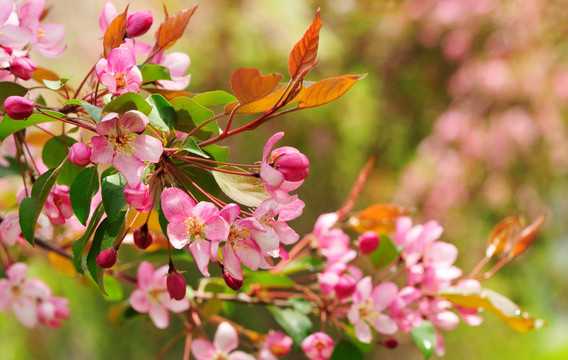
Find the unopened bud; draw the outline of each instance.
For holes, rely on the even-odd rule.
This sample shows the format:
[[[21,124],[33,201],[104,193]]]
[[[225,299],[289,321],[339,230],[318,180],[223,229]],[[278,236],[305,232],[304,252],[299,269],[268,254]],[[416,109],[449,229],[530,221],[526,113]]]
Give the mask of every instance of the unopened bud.
[[[334,288],[336,295],[339,299],[343,299],[349,297],[355,292],[357,283],[355,279],[351,276],[346,274],[342,274],[339,278],[337,283]]]
[[[166,281],[167,289],[171,299],[180,300],[185,299],[186,292],[186,288],[187,284],[185,279],[177,270],[173,269],[168,273]]]
[[[16,120],[24,120],[31,116],[33,112],[34,108],[33,102],[28,99],[24,97],[18,96],[9,96],[4,102],[4,108],[7,114],[11,119]]]
[[[115,250],[113,249],[103,249],[99,254],[96,259],[96,263],[102,268],[109,268],[115,265],[117,260],[117,254]]]
[[[387,338],[387,339],[383,341],[383,345],[387,348],[389,349],[393,349],[397,347],[398,345],[398,341],[394,338]]]
[[[243,279],[238,279],[232,276],[227,272],[229,271],[223,271],[223,278],[226,284],[233,290],[237,291],[242,287],[243,283]]]
[[[16,57],[11,61],[10,66],[10,71],[17,77],[23,80],[29,80],[32,78],[33,72],[38,68],[33,61],[27,57]]]
[[[129,37],[134,37],[141,36],[149,30],[152,25],[153,21],[153,16],[151,12],[146,10],[137,11],[129,15],[127,21],[127,33]]]
[[[378,248],[380,240],[379,235],[372,231],[368,231],[364,233],[359,237],[359,247],[362,253],[367,254],[368,254],[374,251]]]
[[[275,156],[275,168],[284,176],[285,180],[295,182],[303,180],[308,176],[309,161],[307,157],[296,149],[291,147],[282,147],[274,150],[271,157]]]
[[[86,144],[81,142],[77,142],[72,145],[69,150],[69,161],[77,166],[81,167],[85,167],[91,163],[90,159],[91,155],[91,148]]]
[[[147,248],[152,244],[153,240],[153,236],[149,233],[147,224],[144,224],[139,228],[134,231],[133,236],[135,245],[139,248],[143,250]]]

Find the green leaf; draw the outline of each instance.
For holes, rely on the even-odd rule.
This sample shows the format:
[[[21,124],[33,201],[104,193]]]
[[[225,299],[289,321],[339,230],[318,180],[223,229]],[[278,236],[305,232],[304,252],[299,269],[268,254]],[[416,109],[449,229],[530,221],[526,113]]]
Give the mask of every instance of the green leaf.
[[[194,154],[205,158],[211,157],[201,150],[197,143],[193,137],[187,137],[180,147],[180,149],[182,149]]]
[[[198,94],[192,98],[195,102],[202,106],[207,107],[213,106],[215,105],[226,104],[237,100],[236,97],[224,91],[216,90],[217,91],[212,91]]]
[[[24,96],[28,92],[27,88],[15,83],[11,82],[0,82],[0,111],[4,112],[5,111],[3,106],[4,102],[8,97],[13,96]]]
[[[162,95],[158,94],[153,94],[148,97],[146,101],[152,106],[152,110],[148,115],[151,125],[162,131],[169,131],[174,128],[176,121],[177,117],[175,109],[169,103]]]
[[[152,111],[152,106],[141,96],[132,92],[128,92],[124,94],[117,97],[104,106],[103,112],[116,112],[122,114],[130,110],[137,110],[147,115]]]
[[[97,193],[99,186],[97,167],[93,166],[85,169],[78,175],[71,185],[69,193],[72,207],[77,219],[85,226],[89,216],[92,198]]]
[[[10,157],[5,157],[5,159],[8,163],[8,166],[4,167],[0,166],[0,177],[4,177],[12,175],[21,175],[21,171],[20,164],[14,158]],[[25,163],[22,164],[24,171],[27,171],[28,168]]]
[[[103,109],[99,107],[93,105],[85,101],[81,100],[73,99],[71,99],[64,102],[63,105],[73,104],[82,106],[87,112],[97,123],[100,122],[101,116],[102,118],[102,113]]]
[[[66,78],[61,78],[63,79],[52,81],[54,80],[48,80],[44,79],[42,80],[46,87],[52,90],[58,90],[63,87],[65,83],[70,79]]]
[[[1,122],[0,131],[0,141],[5,140],[9,136],[16,132],[31,126],[36,125],[42,123],[56,121],[51,117],[43,114],[35,113],[25,120],[13,120],[7,115],[4,116]],[[64,115],[60,113],[46,110],[43,110],[44,112],[60,118],[64,118]]]
[[[167,227],[168,223],[169,223],[164,214],[161,208],[161,203],[159,203],[157,211],[158,215],[158,221],[164,235],[168,240],[169,242],[169,238],[167,234]]]
[[[363,354],[359,348],[350,342],[345,340],[341,340],[338,344],[336,344],[333,352],[329,360],[363,360]]]
[[[279,272],[283,275],[293,274],[297,272],[304,271],[316,272],[316,270],[322,265],[322,260],[311,255],[307,255],[286,265],[286,267]]]
[[[246,206],[253,207],[259,206],[262,202],[270,197],[265,188],[260,178],[253,176],[246,175],[244,176],[216,171],[212,171],[212,174],[221,189],[229,198]],[[238,167],[220,166],[219,168],[243,173],[244,174],[252,174]]]
[[[223,162],[227,162],[229,149],[227,146],[220,146],[215,144],[211,144],[202,148],[202,150],[208,154],[216,161]]]
[[[106,276],[103,281],[105,290],[108,296],[104,299],[111,302],[117,302],[122,300],[124,296],[123,290],[119,283],[114,276]]]
[[[101,179],[101,189],[102,201],[107,215],[111,220],[117,218],[126,204],[124,192],[124,186],[126,182],[120,173],[116,173],[105,177]]]
[[[142,66],[140,70],[142,75],[142,83],[148,83],[153,82],[159,80],[172,80],[171,77],[170,72],[168,68],[164,66],[151,63],[147,63]]]
[[[307,315],[311,312],[312,306],[309,301],[303,298],[299,297],[292,297],[287,300],[291,303],[291,304],[293,308],[294,309],[299,312]]]
[[[300,347],[303,340],[311,333],[312,327],[311,320],[305,315],[293,309],[287,309],[270,306],[267,308],[272,314],[277,323],[284,329],[293,340],[296,346]]]
[[[101,202],[97,207],[93,213],[85,231],[82,236],[73,242],[72,246],[73,256],[74,254],[73,262],[76,269],[79,273],[84,274],[82,266],[83,251],[86,244],[94,232],[101,218],[104,213],[103,205]]]
[[[174,129],[185,132],[189,132],[197,126],[214,117],[214,113],[210,110],[191,99],[182,97],[172,99],[171,104],[174,108],[177,114],[177,121]],[[195,135],[198,139],[205,139],[209,138],[211,134],[219,134],[220,131],[216,121],[212,121],[200,128]]]
[[[412,338],[427,360],[433,353],[434,349],[436,345],[436,336],[433,324],[429,321],[423,321],[423,323],[419,326],[412,328],[411,333]]]
[[[31,197],[25,198],[21,202],[19,212],[19,222],[22,233],[28,242],[32,245],[34,245],[34,237],[37,220],[50,192],[54,185],[62,169],[63,163],[59,166],[49,170],[40,176],[35,182],[32,188]]]
[[[392,241],[387,235],[381,234],[380,239],[379,247],[369,255],[373,263],[377,268],[381,268],[385,267],[393,262],[398,256],[400,252],[399,251]]]
[[[45,165],[51,168],[58,166],[65,160],[68,155],[70,146],[77,142],[77,141],[70,137],[57,136],[50,139],[46,142],[42,151],[42,159]],[[63,167],[60,175],[57,181],[60,184],[70,185],[82,169],[70,162],[67,162]]]
[[[258,284],[267,287],[271,286],[278,287],[292,287],[296,284],[287,277],[279,274],[273,274],[269,272],[265,271],[255,271],[246,276],[245,283],[249,286],[254,284]]]

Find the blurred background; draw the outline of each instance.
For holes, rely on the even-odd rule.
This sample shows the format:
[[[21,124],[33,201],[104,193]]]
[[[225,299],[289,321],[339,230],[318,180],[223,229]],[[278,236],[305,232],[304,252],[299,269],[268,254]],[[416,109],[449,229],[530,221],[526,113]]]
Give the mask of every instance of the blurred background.
[[[231,146],[230,159],[241,163],[259,161],[264,142],[278,130],[287,133],[281,143],[299,148],[311,160],[310,175],[298,193],[307,205],[303,216],[293,224],[300,234],[310,232],[317,215],[338,209],[360,170],[371,155],[377,160],[355,211],[377,202],[393,202],[416,209],[416,221],[435,219],[446,229],[442,240],[456,244],[460,252],[458,264],[467,274],[484,255],[487,238],[493,226],[504,217],[519,214],[530,223],[545,209],[549,217],[531,250],[500,271],[484,285],[505,295],[536,317],[547,320],[548,326],[536,332],[520,335],[488,312],[481,327],[472,328],[462,324],[454,331],[444,333],[447,359],[568,359],[568,222],[566,218],[568,203],[568,132],[566,124],[568,92],[568,3],[564,0],[417,0],[413,1],[359,0],[209,0],[201,2],[185,33],[171,51],[184,51],[191,57],[189,92],[230,91],[229,76],[238,67],[257,67],[264,73],[278,72],[287,76],[287,55],[308,26],[319,6],[323,23],[320,38],[319,63],[306,78],[311,81],[344,74],[369,74],[338,101],[319,108],[293,113],[226,143]],[[41,274],[58,295],[70,298],[72,319],[55,332],[42,327],[29,331],[5,315],[0,313],[0,357],[4,359],[154,359],[164,344],[181,329],[181,323],[175,320],[167,331],[158,331],[144,315],[121,326],[109,326],[108,309],[119,305],[104,300],[86,281],[84,286],[75,286],[82,279],[56,272],[46,263],[38,262],[31,267],[33,275]],[[70,81],[75,87],[98,59],[103,45],[98,20],[103,0],[47,0],[52,9],[45,21],[65,24],[68,49],[59,59],[47,59],[32,53],[32,60],[64,77],[76,76]],[[130,3],[130,11],[149,9],[155,14],[153,31],[142,38],[149,42],[163,17],[162,2],[171,14],[191,4],[187,1],[135,1]],[[379,348],[369,359],[422,359],[409,336],[402,335],[397,350]],[[175,345],[165,358],[181,358],[183,340]],[[249,320],[259,330],[269,329],[265,319]],[[120,12],[129,3],[124,0],[113,1]]]

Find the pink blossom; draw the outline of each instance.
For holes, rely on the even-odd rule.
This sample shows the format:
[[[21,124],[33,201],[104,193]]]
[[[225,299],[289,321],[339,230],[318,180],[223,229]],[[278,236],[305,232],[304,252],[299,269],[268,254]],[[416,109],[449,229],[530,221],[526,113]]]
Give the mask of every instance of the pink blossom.
[[[6,244],[10,246],[14,245],[18,239],[21,232],[19,221],[19,214],[11,214],[5,217],[0,224],[0,239]]]
[[[319,247],[321,252],[327,259],[328,264],[332,264],[338,262],[347,263],[355,258],[357,255],[356,251],[349,248],[350,240],[349,236],[340,229],[338,228],[332,228],[338,220],[337,214],[333,213],[329,213],[320,215],[316,222],[313,233],[317,247]]]
[[[124,189],[125,198],[127,203],[133,207],[138,211],[143,213],[147,212],[151,209],[152,205],[152,200],[150,197],[149,191],[147,186],[144,182],[140,182],[135,186],[133,187],[127,184]]]
[[[66,298],[58,297],[51,297],[39,303],[37,311],[38,317],[41,324],[51,328],[59,328],[61,325],[63,320],[70,318],[69,302]]]
[[[352,295],[356,289],[357,282],[361,277],[361,271],[353,266],[348,266],[344,263],[338,261],[327,266],[319,278],[318,283],[323,294],[327,296],[333,293],[340,299],[346,298]]]
[[[353,304],[347,315],[350,322],[355,325],[355,335],[361,342],[368,343],[372,341],[371,325],[379,333],[390,335],[397,331],[397,326],[394,320],[387,315],[383,314],[382,311],[388,308],[394,300],[397,294],[397,288],[395,284],[388,282],[381,283],[373,289],[371,279],[368,275],[357,284],[357,289],[352,298]]]
[[[456,260],[458,252],[457,248],[452,244],[438,241],[429,245],[425,250],[423,261],[423,280],[422,282],[423,290],[429,292],[434,293],[450,286],[451,281],[461,276],[462,272],[460,269],[452,265]]]
[[[139,88],[142,83],[142,76],[140,71],[136,65],[136,61],[134,53],[131,49],[120,47],[112,49],[108,55],[108,59],[102,58],[97,62],[95,69],[96,74],[99,80],[109,91],[115,95],[120,95],[129,92],[139,93]]]
[[[159,87],[168,90],[183,90],[187,88],[190,82],[191,76],[190,74],[184,75],[187,71],[190,65],[190,59],[187,54],[179,52],[175,52],[165,55],[162,51],[152,58],[152,61],[159,65],[165,66],[169,69],[171,80],[158,80],[157,83]]]
[[[103,5],[101,13],[99,17],[99,25],[102,32],[104,33],[112,21],[118,14],[116,7],[110,2],[109,1],[105,1]]]
[[[462,318],[465,323],[471,326],[479,326],[483,322],[483,318],[478,315],[478,308],[470,308],[459,306],[455,306],[456,310]],[[463,288],[478,290],[481,289],[481,285],[478,280],[471,279],[462,280],[458,281],[457,286]]]
[[[40,23],[40,17],[43,12],[45,4],[45,0],[34,0],[26,3],[19,8],[18,17],[21,25],[30,30],[32,35],[29,42],[31,46],[36,48],[43,56],[50,57],[58,57],[64,52],[67,46],[58,47],[61,43],[65,35],[65,28],[62,24],[46,23]]]
[[[137,278],[138,288],[130,295],[130,304],[137,312],[144,313],[148,313],[157,328],[163,329],[168,327],[169,323],[169,315],[167,310],[177,313],[187,310],[190,306],[188,299],[176,300],[171,299],[167,290],[166,279],[168,270],[168,266],[163,266],[156,270],[153,267],[149,262],[143,261],[139,266],[137,272]]]
[[[20,21],[13,21],[13,11],[14,5],[13,1],[5,0],[0,5],[0,46],[10,49],[23,49],[31,40],[33,35],[30,29],[18,23]]]
[[[111,113],[104,117],[97,127],[96,130],[99,135],[92,138],[92,151],[90,160],[95,163],[106,164],[111,163],[126,179],[129,186],[134,187],[138,185],[144,168],[144,161],[149,161],[154,163],[158,162],[163,151],[163,147],[161,141],[149,135],[141,135],[149,121],[147,117],[139,111],[131,110],[119,116],[115,113]]]
[[[207,202],[200,202],[196,204],[186,193],[177,188],[166,188],[161,195],[161,207],[164,214],[169,223],[167,227],[167,232],[170,242],[176,249],[180,249],[189,244],[189,248],[194,258],[199,269],[204,276],[209,276],[208,267],[211,245],[206,239],[216,242],[225,241],[229,234],[229,227],[226,221],[221,217],[218,209],[214,204]]]
[[[57,225],[61,225],[65,224],[66,220],[74,215],[70,200],[69,193],[69,187],[66,185],[55,185],[52,189],[48,196],[44,206],[43,210],[53,224]]]
[[[51,295],[51,291],[47,285],[38,279],[25,280],[28,269],[26,264],[22,263],[15,263],[6,270],[7,279],[0,279],[0,311],[4,311],[10,306],[17,319],[25,326],[29,328],[34,327],[37,323],[38,318],[37,309],[37,301],[48,299]]]
[[[232,360],[254,360],[253,356],[241,351],[232,351],[238,348],[239,340],[238,335],[235,329],[228,322],[222,322],[219,325],[214,336],[213,344],[209,340],[197,339],[192,342],[191,351],[197,360],[217,360],[221,359]]]
[[[411,286],[406,286],[399,291],[389,308],[390,314],[400,330],[407,333],[411,331],[412,328],[421,324],[423,320],[421,314],[415,309],[410,306],[422,297],[422,293],[418,288]]]
[[[307,358],[311,360],[326,360],[330,358],[333,352],[334,347],[334,343],[333,339],[326,334],[322,332],[317,332],[310,335],[304,339],[301,345],[303,351]]]
[[[284,356],[288,354],[293,343],[292,338],[279,331],[270,331],[265,342],[264,341],[259,351],[258,360],[277,360],[277,356]]]

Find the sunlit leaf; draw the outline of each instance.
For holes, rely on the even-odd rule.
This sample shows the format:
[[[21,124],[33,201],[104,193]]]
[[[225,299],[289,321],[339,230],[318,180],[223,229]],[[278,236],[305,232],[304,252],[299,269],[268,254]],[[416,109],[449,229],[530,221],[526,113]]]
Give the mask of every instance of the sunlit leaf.
[[[128,92],[115,98],[103,107],[103,112],[114,112],[122,114],[130,110],[137,110],[147,115],[152,111],[152,106],[141,96],[132,92]]]
[[[192,99],[188,98],[183,98],[179,97],[171,101],[171,104],[176,112],[177,119],[175,125],[175,129],[184,132],[189,132],[199,125],[200,125],[214,117],[214,113],[209,109],[200,105]],[[206,139],[212,134],[219,134],[220,132],[218,125],[216,121],[212,121],[201,127],[199,131],[194,134],[198,139]]]
[[[187,137],[182,144],[181,143],[180,149],[185,150],[196,155],[200,156],[204,158],[209,158],[210,156],[205,153],[198,145],[194,138],[192,137]]]
[[[67,105],[71,104],[75,105],[79,105],[83,107],[91,117],[93,119],[97,122],[101,122],[100,121],[102,114],[103,109],[99,107],[93,105],[85,101],[76,99],[71,99],[64,102],[63,105]]]
[[[433,354],[436,343],[436,336],[433,324],[429,321],[423,321],[421,325],[412,327],[411,334],[412,338],[418,347],[421,351],[424,357],[427,359]]]
[[[192,93],[184,91],[178,90],[170,90],[153,87],[149,87],[145,86],[143,89],[150,93],[155,94],[159,94],[161,95],[168,100],[172,100],[179,97],[188,97],[193,94]]]
[[[211,171],[217,183],[223,192],[231,199],[241,204],[251,207],[256,207],[260,205],[260,203],[270,197],[261,181],[258,177],[252,176],[247,172],[242,169],[235,167],[228,167],[224,166],[218,168],[243,173],[243,175],[234,174],[217,171]]]
[[[231,75],[230,82],[232,90],[239,103],[243,105],[265,97],[271,94],[282,78],[282,75],[275,73],[263,76],[257,68],[238,68]]]
[[[331,102],[342,96],[349,88],[359,80],[365,77],[367,75],[346,75],[342,76],[330,78],[315,83],[307,88],[298,101],[298,108],[306,108],[318,106]]]
[[[111,50],[120,46],[124,39],[126,31],[127,17],[127,13],[129,5],[127,5],[123,13],[119,14],[109,25],[106,30],[103,38],[103,42],[104,58],[108,58],[108,56]]]
[[[267,308],[272,314],[277,323],[284,329],[293,340],[295,345],[299,347],[304,339],[311,333],[312,327],[311,320],[305,315],[293,309],[285,308],[287,309],[270,306]]]
[[[108,296],[104,299],[111,302],[117,302],[123,300],[124,294],[122,288],[117,280],[114,276],[105,276],[103,282],[104,280],[104,288]]]
[[[449,300],[455,305],[471,308],[480,308],[494,312],[499,317],[508,325],[519,332],[527,332],[532,330],[536,330],[546,325],[545,321],[534,318],[506,297],[494,291],[487,289],[477,289],[466,287],[453,286],[442,291],[438,295]]]
[[[48,80],[45,79],[44,78],[43,82],[48,89],[54,90],[58,90],[64,86],[65,84],[69,79]]]
[[[299,76],[304,76],[308,73],[305,71],[312,67],[315,61],[317,54],[319,42],[319,34],[322,24],[320,17],[320,9],[318,8],[312,23],[306,31],[303,36],[295,45],[289,56],[288,65],[290,75],[294,79]]]
[[[150,63],[142,65],[140,70],[142,75],[142,83],[148,83],[153,82],[159,80],[171,80],[171,76],[170,73],[169,68],[161,65]]]
[[[393,232],[395,228],[395,222],[398,217],[404,216],[409,214],[410,210],[395,204],[387,204],[383,203],[373,205],[358,213],[349,218],[348,224],[351,228],[359,233],[363,233],[367,231],[372,231],[382,234]]]
[[[152,55],[169,48],[174,45],[177,40],[182,36],[187,25],[191,17],[197,9],[198,4],[195,4],[190,7],[182,10],[171,16],[168,15],[157,31],[155,36],[156,42],[150,54]]]
[[[235,112],[237,114],[248,114],[263,113],[269,110],[286,104],[290,104],[298,101],[298,100],[302,95],[306,88],[302,86],[300,91],[291,99],[286,100],[291,94],[292,89],[285,86],[283,86],[271,94],[265,97],[239,107]],[[225,113],[230,114],[237,105],[239,105],[238,101],[230,103],[225,106]]]
[[[176,111],[173,107],[162,95],[158,94],[152,94],[147,98],[147,102],[152,106],[152,111],[148,115],[149,120],[151,125],[160,130],[165,131],[170,131],[174,127],[177,118]]]
[[[195,95],[192,99],[193,100],[202,106],[207,107],[222,104],[226,104],[230,102],[236,101],[236,97],[224,91],[216,90]]]
[[[20,130],[42,123],[55,121],[55,118],[42,114],[35,113],[25,120],[13,120],[7,115],[4,116],[1,122],[0,131],[0,141],[4,140],[9,136]],[[60,113],[47,110],[43,110],[44,112],[56,117],[57,118],[62,118],[65,116]]]
[[[542,213],[535,221],[528,226],[523,229],[511,253],[512,257],[516,257],[518,256],[528,249],[536,237],[546,218],[546,213]]]
[[[506,218],[499,222],[493,229],[489,237],[486,249],[486,257],[490,258],[500,253],[507,246],[510,248],[519,235],[523,225],[522,221],[518,216]]]

